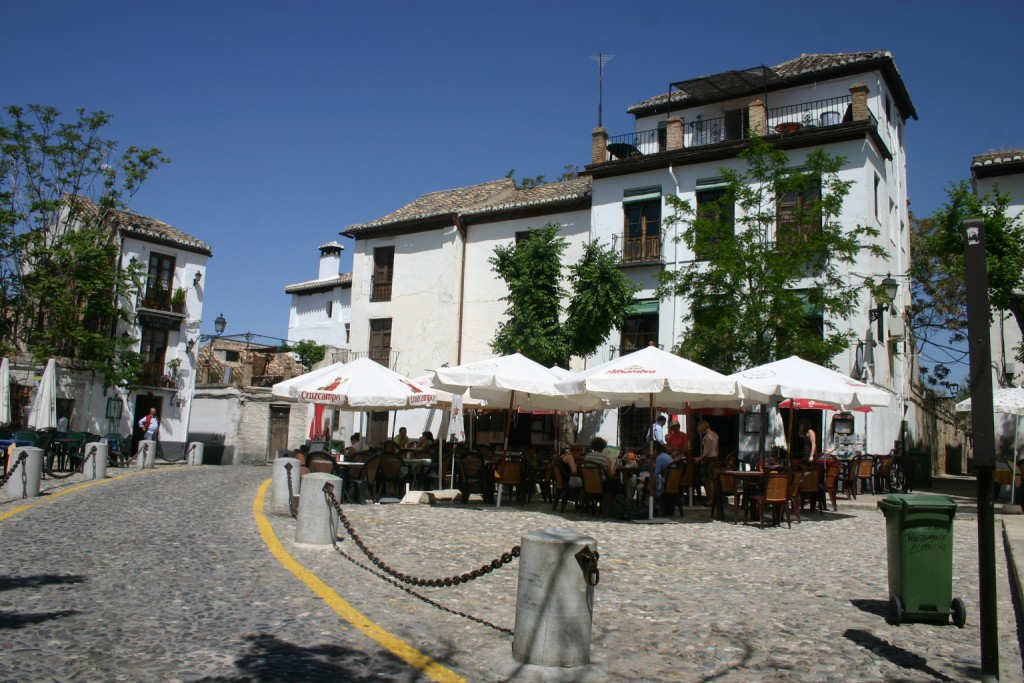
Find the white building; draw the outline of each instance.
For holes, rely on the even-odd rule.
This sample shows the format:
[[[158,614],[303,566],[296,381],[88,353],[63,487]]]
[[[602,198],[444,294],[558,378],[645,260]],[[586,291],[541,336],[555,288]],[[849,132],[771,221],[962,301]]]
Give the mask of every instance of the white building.
[[[857,430],[866,437],[868,452],[887,453],[901,434],[901,421],[908,418],[913,356],[906,348],[903,317],[911,298],[905,272],[910,259],[904,124],[917,113],[889,52],[805,55],[775,66],[725,72],[672,84],[668,92],[632,106],[635,131],[611,138],[603,128],[592,131],[592,161],[578,179],[520,190],[508,179],[429,194],[378,220],[348,227],[342,234],[356,239],[352,279],[352,349],[362,349],[406,375],[417,376],[444,363],[457,364],[494,356],[489,347],[505,308],[503,283],[496,278],[488,261],[497,245],[508,245],[529,228],[558,223],[571,245],[564,258],[570,262],[591,238],[621,250],[623,270],[641,287],[633,317],[594,358],[574,359],[573,371],[652,341],[669,350],[679,338],[686,300],[655,298],[656,275],[697,259],[662,226],[669,210],[664,198],[672,194],[696,206],[715,197],[722,185],[720,167],[743,168],[736,155],[748,146],[747,131],[753,130],[788,153],[794,167],[818,147],[847,159],[839,177],[853,183],[839,220],[843,225],[871,225],[879,230],[877,241],[891,257],[887,260],[864,257],[847,271],[852,282],[893,277],[899,285],[892,309],[872,300],[865,289],[857,315],[838,323],[860,340],[833,361],[840,370],[871,381],[893,393],[892,408],[857,416]],[[622,445],[643,439],[645,411],[622,410],[590,421],[586,428]],[[736,418],[718,418],[725,452],[742,449]],[[827,432],[826,416],[815,415]]]
[[[341,273],[341,255],[345,246],[335,240],[319,246],[320,255],[318,275],[315,279],[285,286],[285,292],[291,296],[287,338],[291,343],[309,339],[321,345],[342,349],[349,349],[349,334],[351,315],[351,273]]]

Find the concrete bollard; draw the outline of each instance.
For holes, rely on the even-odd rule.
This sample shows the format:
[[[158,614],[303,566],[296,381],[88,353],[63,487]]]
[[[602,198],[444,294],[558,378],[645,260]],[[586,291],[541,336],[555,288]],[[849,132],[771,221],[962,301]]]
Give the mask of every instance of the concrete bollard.
[[[552,667],[571,667],[589,664],[592,624],[593,588],[575,556],[587,546],[592,551],[598,550],[595,538],[565,529],[554,528],[526,533],[522,535],[513,648],[513,657],[517,662]]]
[[[339,528],[339,516],[335,508],[329,504],[322,490],[325,483],[329,482],[334,485],[335,497],[339,495],[341,488],[341,478],[331,474],[317,472],[308,474],[302,477],[301,493],[301,501],[297,518],[295,542],[313,545],[331,545]]]
[[[85,458],[83,464],[83,469],[86,479],[97,480],[101,480],[106,478],[106,473],[109,457],[109,444],[94,442],[86,444],[85,449]]]
[[[23,447],[14,449],[10,466],[12,467],[22,452],[27,453],[27,458],[18,467],[4,487],[5,496],[16,498],[34,498],[39,497],[44,453],[42,449],[31,447]]]
[[[136,469],[152,469],[155,467],[156,447],[156,441],[148,440],[139,441],[138,450],[136,454],[137,462]]]
[[[270,490],[270,506],[272,515],[290,516],[288,481],[288,471],[284,465],[291,464],[290,474],[292,483],[292,492],[296,495],[300,494],[301,474],[299,461],[295,458],[283,457],[273,460],[272,480]]]
[[[188,445],[188,455],[187,464],[194,466],[203,464],[204,450],[204,443],[200,442],[190,442]]]

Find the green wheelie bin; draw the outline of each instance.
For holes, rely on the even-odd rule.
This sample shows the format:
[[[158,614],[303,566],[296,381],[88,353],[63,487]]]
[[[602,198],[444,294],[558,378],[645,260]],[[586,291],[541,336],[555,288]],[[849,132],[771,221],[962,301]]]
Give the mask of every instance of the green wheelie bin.
[[[921,494],[892,494],[884,497],[877,505],[885,515],[890,605],[892,621],[897,624],[907,621],[938,623],[948,623],[951,616],[955,625],[962,628],[966,622],[966,610],[961,598],[952,598],[952,556],[953,546],[952,523],[957,507],[956,502],[945,496]]]

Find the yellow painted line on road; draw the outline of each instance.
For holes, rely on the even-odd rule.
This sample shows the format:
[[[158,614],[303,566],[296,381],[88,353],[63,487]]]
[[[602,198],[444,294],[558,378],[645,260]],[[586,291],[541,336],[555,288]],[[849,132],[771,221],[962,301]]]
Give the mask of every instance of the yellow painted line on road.
[[[15,515],[39,505],[59,498],[74,492],[93,486],[109,482],[143,473],[145,470],[133,472],[106,479],[92,481],[77,485],[67,489],[54,493],[48,493],[47,495],[38,497],[27,503],[0,514],[0,521],[5,520]]]
[[[253,514],[261,535],[269,550],[283,566],[291,572],[341,617],[397,657],[426,674],[433,680],[443,683],[466,683],[465,679],[368,619],[290,555],[276,535],[269,521],[263,512],[266,492],[272,482],[269,478],[259,488],[253,503]]]

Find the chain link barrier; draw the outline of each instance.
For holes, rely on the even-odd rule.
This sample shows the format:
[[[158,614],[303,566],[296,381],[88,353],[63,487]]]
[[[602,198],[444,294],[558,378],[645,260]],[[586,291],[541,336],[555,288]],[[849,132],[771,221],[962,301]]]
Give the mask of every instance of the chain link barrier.
[[[96,456],[98,447],[94,444],[86,455],[84,459],[90,460],[92,469],[92,480],[95,480],[97,477],[97,460]],[[83,474],[84,472],[84,460],[83,462]]]
[[[412,576],[393,569],[374,554],[362,541],[350,523],[334,493],[334,485],[330,482],[325,482],[323,489],[327,502],[335,509],[346,531],[356,545],[380,571],[361,563],[339,547],[336,536],[332,540],[333,548],[347,560],[439,610],[467,619],[509,635],[515,634],[511,629],[498,626],[481,618],[447,607],[428,597],[416,592],[404,584],[435,587],[448,587],[465,583],[483,576],[511,562],[520,555],[520,546],[516,545],[508,552],[477,569],[462,574],[444,578],[426,579]]]
[[[23,449],[19,454],[9,471],[0,478],[0,487],[4,486],[11,478],[22,464],[27,460],[28,455]],[[23,491],[22,498],[27,498],[27,492]]]

